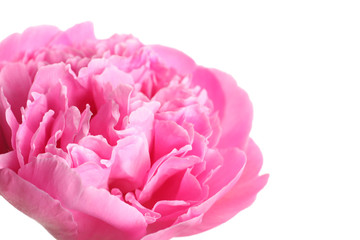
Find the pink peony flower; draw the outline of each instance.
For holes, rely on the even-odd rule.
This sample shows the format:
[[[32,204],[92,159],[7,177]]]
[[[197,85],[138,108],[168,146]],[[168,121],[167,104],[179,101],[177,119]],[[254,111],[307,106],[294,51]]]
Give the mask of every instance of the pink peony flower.
[[[252,106],[246,93],[238,87],[232,77],[220,71],[197,66],[193,60],[179,51],[158,45],[146,46],[130,35],[117,35],[105,40],[98,40],[94,37],[92,23],[83,23],[63,32],[52,26],[31,27],[23,33],[12,35],[0,43],[0,117],[1,129],[0,142],[0,194],[15,207],[40,223],[57,239],[107,240],[128,239],[158,240],[195,234],[212,228],[226,221],[253,202],[257,194],[267,182],[268,175],[257,176],[263,163],[260,150],[249,137],[252,119]]]

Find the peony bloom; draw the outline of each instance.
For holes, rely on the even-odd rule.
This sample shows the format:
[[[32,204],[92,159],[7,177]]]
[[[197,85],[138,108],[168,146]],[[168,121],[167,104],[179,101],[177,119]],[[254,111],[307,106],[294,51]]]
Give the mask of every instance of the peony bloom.
[[[23,33],[12,35],[0,43],[0,194],[15,207],[40,223],[57,239],[70,240],[110,240],[129,239],[158,240],[195,234],[212,228],[226,221],[253,202],[257,194],[267,182],[268,175],[258,176],[262,163],[261,151],[249,137],[252,119],[252,106],[246,93],[238,87],[232,77],[220,71],[197,66],[193,60],[179,51],[158,45],[146,46],[130,35],[117,35],[105,40],[99,40],[94,37],[92,23],[83,23],[63,32],[52,26],[31,27]]]

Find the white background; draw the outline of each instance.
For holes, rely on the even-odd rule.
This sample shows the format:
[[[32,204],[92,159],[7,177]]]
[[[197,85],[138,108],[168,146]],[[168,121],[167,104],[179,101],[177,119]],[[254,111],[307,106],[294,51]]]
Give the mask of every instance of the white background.
[[[131,33],[147,44],[157,43],[180,49],[192,57],[198,64],[220,69],[231,74],[249,94],[254,106],[254,120],[251,135],[259,145],[264,155],[263,173],[270,173],[269,182],[254,204],[223,225],[205,233],[183,239],[193,240],[204,239],[241,239],[245,240],[270,239],[286,240],[307,239],[360,239],[360,66],[360,7],[356,1],[309,0],[297,1],[208,1],[61,1],[1,1],[0,6],[0,39],[14,32],[20,32],[30,26],[42,24],[53,24],[64,30],[74,24],[88,20],[93,21],[97,38],[105,38],[115,33]],[[0,238],[9,240],[26,239],[52,239],[50,235],[38,224],[13,208],[4,199],[0,197]]]

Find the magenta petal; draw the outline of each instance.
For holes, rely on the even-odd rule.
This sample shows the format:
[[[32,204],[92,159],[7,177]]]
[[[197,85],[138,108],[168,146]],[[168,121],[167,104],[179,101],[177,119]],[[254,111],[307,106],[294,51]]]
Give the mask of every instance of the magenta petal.
[[[196,66],[195,62],[188,56],[182,52],[178,50],[171,48],[159,45],[151,45],[150,48],[157,54],[160,59],[161,62],[165,64],[169,67],[174,68],[179,74],[184,75],[190,74],[195,68]]]
[[[62,240],[77,240],[77,226],[70,211],[66,210],[59,201],[54,199],[45,192],[23,179],[19,177],[16,173],[8,169],[0,169],[0,194],[16,208],[40,223],[57,239]]]
[[[19,168],[19,163],[17,157],[16,151],[12,151],[2,154],[0,154],[0,170],[4,168],[8,168],[14,171],[17,171]]]
[[[217,146],[220,148],[227,147],[238,147],[243,149],[248,139],[248,136],[251,128],[252,118],[252,105],[246,92],[237,86],[236,81],[229,75],[218,70],[212,69],[207,69],[199,66],[194,72],[192,81],[194,85],[198,85],[206,89],[208,94],[214,105],[215,110],[219,111],[219,115],[222,129],[222,135]]]

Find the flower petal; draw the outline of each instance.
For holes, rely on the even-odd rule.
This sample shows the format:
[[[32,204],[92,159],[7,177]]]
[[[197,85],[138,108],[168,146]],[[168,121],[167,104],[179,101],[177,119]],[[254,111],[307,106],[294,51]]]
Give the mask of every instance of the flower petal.
[[[77,223],[79,223],[79,233],[96,231],[99,229],[82,229],[82,227],[87,227],[82,221],[89,223],[96,219],[96,222],[101,222],[104,227],[109,228],[108,224],[121,231],[125,239],[136,239],[145,234],[146,222],[142,214],[133,207],[125,203],[104,189],[97,189],[93,187],[86,187],[82,184],[81,179],[77,173],[66,165],[65,160],[59,157],[48,154],[39,155],[36,160],[22,167],[19,171],[19,175],[47,193],[54,198],[60,201],[66,208],[79,213],[74,216]],[[130,218],[125,216],[133,216]]]
[[[0,169],[0,194],[15,207],[44,226],[56,239],[63,240],[73,240],[77,239],[77,226],[70,211],[66,210],[59,201],[54,199],[45,192],[39,189],[32,184],[21,178],[14,172],[8,169]]]
[[[26,106],[26,102],[28,94],[31,84],[31,80],[28,72],[25,65],[22,63],[7,63],[2,69],[0,73],[0,86],[3,88],[5,97],[9,103],[14,114],[16,118],[19,123],[21,122],[21,115],[20,108]]]
[[[230,75],[215,69],[209,69],[201,67],[197,67],[193,74],[192,84],[198,85],[207,90],[208,95],[213,102],[215,111],[219,111],[219,115],[222,129],[222,135],[217,147],[221,148],[226,147],[238,147],[243,149],[248,139],[248,136],[251,128],[252,118],[252,105],[246,92],[237,86],[236,82]]]
[[[86,22],[75,25],[64,32],[63,32],[56,37],[51,43],[52,45],[59,44],[74,46],[80,46],[86,42],[87,41],[91,41],[95,40],[95,37],[93,28],[93,24],[90,22]]]
[[[56,27],[52,26],[48,26],[44,25],[44,26],[31,27],[26,30],[21,34],[14,34],[10,36],[4,40],[0,43],[0,61],[12,61],[19,57],[20,54],[26,53],[30,53],[38,49],[47,45],[60,31]]]
[[[149,46],[157,55],[160,59],[161,62],[165,64],[169,67],[174,68],[179,74],[184,75],[190,74],[195,68],[196,66],[195,62],[188,56],[182,52],[178,50],[171,48],[159,45],[152,45],[150,46]]]
[[[17,158],[16,151],[12,151],[2,154],[0,154],[0,170],[4,168],[8,168],[14,171],[17,171],[19,168],[19,163]]]

